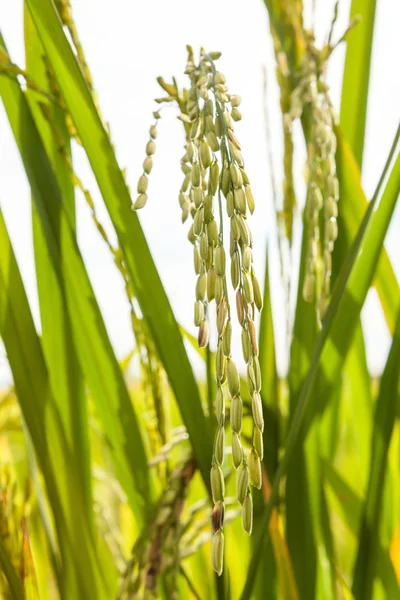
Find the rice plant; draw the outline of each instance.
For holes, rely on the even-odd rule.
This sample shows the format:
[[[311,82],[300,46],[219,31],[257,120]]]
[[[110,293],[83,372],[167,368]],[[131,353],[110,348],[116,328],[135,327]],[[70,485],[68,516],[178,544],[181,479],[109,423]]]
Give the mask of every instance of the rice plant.
[[[246,119],[238,89],[232,93],[223,71],[224,49],[186,47],[186,69],[169,81],[159,76],[160,95],[149,109],[149,135],[137,188],[132,193],[117,160],[112,137],[96,95],[95,86],[68,0],[26,0],[24,5],[25,67],[16,64],[0,35],[0,95],[31,188],[34,253],[41,331],[36,328],[6,222],[0,210],[0,332],[14,384],[0,393],[0,597],[6,599],[69,599],[197,598],[356,599],[400,599],[399,514],[400,289],[384,243],[400,191],[400,127],[393,134],[393,143],[373,196],[367,199],[360,182],[376,2],[353,0],[348,29],[337,32],[337,2],[325,43],[317,45],[315,32],[305,27],[302,2],[264,0],[274,50],[280,99],[283,148],[281,188],[272,179],[270,199],[255,199],[235,123]],[[182,185],[168,202],[178,201],[183,225],[188,227],[187,251],[193,256],[192,290],[197,338],[183,328],[172,309],[140,223],[140,212],[154,210],[148,184],[154,161],[162,161],[160,121],[174,113],[183,151],[176,159],[182,170]],[[122,281],[135,345],[122,362],[117,360],[77,240],[77,203],[83,200]],[[274,203],[282,285],[287,295],[280,315],[272,311],[269,254],[263,279],[254,270],[252,222],[261,201]],[[393,341],[381,378],[369,375],[360,316],[368,291],[374,285]],[[72,149],[78,145],[84,149],[114,231],[109,235],[88,185],[75,171]],[[333,102],[326,75],[331,57],[339,44],[347,44],[340,115]],[[293,168],[297,124],[301,129],[306,149],[305,198],[301,198]],[[288,326],[290,358],[286,374],[277,374],[276,328]],[[292,235],[295,227],[302,230],[301,256],[297,259]],[[204,365],[205,378],[192,368],[193,350]],[[242,350],[236,353],[231,337],[238,331]],[[127,370],[132,360],[138,366],[132,378]]]

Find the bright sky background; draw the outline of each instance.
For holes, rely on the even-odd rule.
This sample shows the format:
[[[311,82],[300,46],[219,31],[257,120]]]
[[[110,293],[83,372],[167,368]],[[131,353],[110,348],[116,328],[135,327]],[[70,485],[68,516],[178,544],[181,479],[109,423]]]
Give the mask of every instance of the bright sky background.
[[[274,71],[274,61],[266,11],[262,0],[179,0],[135,2],[128,0],[72,0],[73,13],[97,90],[103,114],[109,122],[120,165],[127,168],[129,182],[133,191],[140,172],[156,97],[162,94],[155,79],[160,74],[167,80],[175,73],[180,84],[186,84],[183,74],[186,57],[185,45],[190,42],[197,51],[200,46],[224,53],[218,67],[225,73],[230,90],[241,95],[243,119],[235,128],[241,143],[257,206],[251,224],[255,242],[255,267],[261,279],[264,271],[267,237],[270,241],[273,301],[280,371],[284,370],[287,362],[281,306],[283,298],[280,285],[266,141],[263,102],[263,68],[267,67],[268,79],[267,103],[271,122],[275,171],[279,184],[282,171],[281,125]],[[181,179],[179,162],[184,142],[182,128],[173,110],[166,111],[159,128],[155,166],[149,183],[149,203],[140,218],[156,263],[178,320],[195,334],[192,318],[195,280],[192,264],[192,250],[186,238],[187,228],[181,225],[177,197]],[[379,0],[378,5],[373,55],[363,179],[367,196],[371,197],[386,158],[400,115],[400,72],[398,68],[400,3],[394,0]],[[36,321],[39,328],[39,315],[35,281],[30,214],[30,192],[24,172],[2,105],[0,105],[0,203],[5,216]],[[122,283],[109,255],[91,221],[91,217],[82,197],[77,193],[79,243],[117,356],[122,357],[131,349],[133,341]],[[374,374],[381,372],[387,355],[390,339],[375,293],[370,291],[363,313],[369,365]],[[0,0],[0,27],[14,62],[24,65],[22,0]],[[97,201],[100,220],[111,230],[108,218],[82,149],[76,147],[74,154],[76,170]],[[336,50],[332,60],[328,78],[335,107],[339,111],[344,52],[344,45]],[[400,212],[398,207],[385,243],[397,273],[400,278]],[[328,31],[334,2],[330,0],[317,0],[316,28],[318,41],[324,39]],[[298,131],[298,146],[303,149],[296,154],[295,169],[300,205],[304,200],[303,167],[305,155]],[[341,35],[348,22],[350,0],[341,0],[335,38]],[[0,353],[0,384],[11,381],[4,350]],[[239,355],[237,339],[234,354]]]

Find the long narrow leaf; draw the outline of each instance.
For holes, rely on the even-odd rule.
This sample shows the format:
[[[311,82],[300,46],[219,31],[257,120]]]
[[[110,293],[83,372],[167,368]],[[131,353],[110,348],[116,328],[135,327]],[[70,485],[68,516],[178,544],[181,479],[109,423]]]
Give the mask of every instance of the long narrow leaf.
[[[372,598],[374,578],[376,574],[376,559],[378,554],[380,526],[386,468],[389,448],[397,413],[397,406],[400,400],[400,311],[389,355],[381,381],[380,389],[375,411],[375,425],[372,443],[371,463],[369,470],[369,479],[368,490],[365,504],[353,584],[353,593],[356,599],[368,600]]]
[[[57,406],[52,396],[46,367],[40,342],[35,330],[27,299],[3,217],[0,211],[0,333],[5,345],[9,362],[13,376],[18,399],[44,478],[55,521],[62,560],[62,598],[74,597],[83,600],[91,595],[105,600],[107,595],[97,561],[94,541],[85,515],[83,491],[76,483],[77,472],[70,458],[70,454]]]
[[[287,535],[289,550],[291,555],[297,583],[301,598],[316,597],[319,585],[325,578],[322,570],[329,567],[320,528],[320,463],[315,457],[319,456],[318,425],[314,425],[305,446],[299,448],[287,469],[286,493]],[[302,291],[305,268],[305,258],[307,239],[307,222],[304,218],[303,236],[295,320],[290,357],[289,383],[290,391],[290,414],[292,420],[299,400],[299,393],[311,363],[313,350],[318,331],[315,305],[304,301]]]
[[[279,592],[276,597],[285,600],[298,600],[299,597],[289,550],[283,533],[282,518],[276,507],[272,514],[269,527],[271,538],[271,545],[273,549],[274,558],[276,565],[277,577],[279,585]],[[270,545],[266,549],[263,566],[266,570],[260,583],[265,586],[260,588],[257,597],[266,597],[266,592],[274,581],[270,582],[266,581],[268,575],[272,576],[275,572],[267,569],[272,566],[267,561]],[[274,598],[268,592],[268,598]]]
[[[1,573],[8,583],[9,589],[11,593],[14,600],[25,600],[24,590],[21,582],[9,556],[6,549],[5,545],[1,536],[0,537],[0,563]]]
[[[64,205],[62,197],[44,147],[34,122],[25,97],[17,81],[2,77],[0,81],[0,92],[27,174],[51,261],[59,282],[65,284],[69,315],[73,326],[74,339],[81,365],[93,395],[98,413],[103,422],[118,477],[127,494],[139,524],[148,513],[152,498],[152,489],[143,440],[124,379],[107,334],[106,329],[79,251],[72,226]],[[61,254],[60,238],[69,250]]]
[[[270,501],[266,508],[263,520],[264,527],[260,530],[258,546],[259,551],[255,553],[252,559],[246,584],[241,597],[244,600],[250,597],[255,575],[258,565],[264,538],[272,507],[278,499],[280,481],[286,470],[299,441],[303,438],[316,413],[315,399],[313,395],[316,379],[321,377],[325,383],[325,392],[320,384],[318,390],[322,395],[321,400],[329,396],[328,390],[334,385],[341,367],[345,359],[360,312],[372,280],[390,221],[400,190],[400,155],[397,149],[400,135],[399,127],[386,165],[376,191],[352,248],[348,260],[343,266],[342,272],[335,287],[321,333],[319,334],[310,369],[302,389],[287,440],[286,450],[279,466],[275,477]],[[384,193],[380,197],[380,189],[393,161],[396,156]]]
[[[369,458],[369,437],[372,429],[372,397],[370,379],[367,362],[363,331],[360,318],[359,320],[349,353],[342,370],[340,379],[341,389],[337,403],[339,412],[346,403],[346,412],[342,411],[344,417],[349,413],[348,425],[355,443],[355,448],[357,459],[357,467],[360,472],[360,486],[364,489]],[[359,169],[346,141],[341,132],[337,130],[338,149],[336,155],[337,172],[340,188],[340,210],[338,222],[340,233],[335,244],[333,259],[333,267],[332,282],[336,281],[340,266],[344,264],[348,255],[351,244],[355,238],[360,221],[357,211],[354,211],[354,206],[364,207],[363,212],[367,209],[368,204],[361,186]],[[390,327],[396,313],[394,293],[386,295],[381,295],[381,304],[384,309]],[[379,283],[390,281],[390,274],[385,271],[384,276],[376,277],[375,281]],[[398,287],[393,273],[393,290]],[[331,438],[330,442],[332,450],[336,442]],[[377,273],[383,263],[382,259],[377,266]],[[387,261],[390,269],[391,264]]]
[[[57,279],[40,225],[40,221],[33,201],[32,210],[33,232],[37,280],[42,330],[42,344],[53,389],[57,389],[57,400],[69,444],[73,450],[74,458],[80,474],[82,488],[85,492],[89,522],[93,524],[90,461],[86,407],[86,402],[83,379],[72,337],[71,324],[67,310],[63,283]],[[27,95],[30,106],[62,193],[71,222],[75,223],[75,205],[73,184],[60,150],[60,143],[64,144],[63,152],[70,155],[70,146],[64,113],[61,108],[28,88]],[[26,68],[42,90],[50,91],[44,56],[44,52],[28,11],[25,9],[25,38]],[[58,139],[56,140],[49,124],[43,117],[42,108],[43,104],[58,128]],[[63,239],[59,239],[61,253],[65,253],[68,260],[68,248],[63,248]]]
[[[362,220],[362,216],[367,209],[368,203],[361,185],[360,173],[353,155],[347,142],[341,133],[340,128],[337,128],[336,133],[338,143],[336,156],[337,170],[340,182],[341,200],[340,204],[339,227],[342,223],[349,242],[353,241]],[[379,260],[374,278],[374,282],[389,329],[393,333],[398,309],[400,305],[399,291],[399,284],[385,249],[383,247]],[[334,264],[341,264],[345,257],[341,256],[343,260],[337,261],[335,255]]]
[[[268,408],[268,419],[264,433],[264,462],[269,477],[272,481],[278,462],[279,440],[279,384],[276,363],[274,330],[272,314],[269,268],[269,254],[267,249],[263,301],[263,309],[261,313],[259,336],[259,349],[261,373],[263,382],[262,391],[262,399],[264,406]]]
[[[262,400],[267,422],[263,433],[264,449],[264,464],[268,480],[272,481],[278,463],[279,441],[279,385],[276,364],[274,331],[272,315],[269,268],[269,253],[267,247],[263,300],[263,309],[261,314],[259,336],[259,354],[262,382]],[[279,532],[280,516],[277,510],[274,518],[270,521],[272,544],[268,546],[262,558],[262,568],[256,583],[257,589],[257,595],[265,594],[272,599],[277,597],[277,575],[281,584],[282,594],[287,589],[286,598],[293,598],[292,589],[296,589],[293,571],[286,545]],[[254,498],[254,507],[255,513],[254,528],[257,529],[264,502],[262,496],[257,494]],[[252,541],[254,546],[254,537]]]
[[[363,509],[363,502],[359,495],[349,486],[335,469],[326,462],[324,465],[325,478],[332,489],[336,498],[337,502],[335,506],[335,511],[339,517],[345,524],[356,538],[358,538],[359,532],[360,517]],[[378,577],[380,578],[390,600],[399,600],[400,596],[400,591],[393,566],[388,553],[388,549],[379,544],[377,555],[377,559],[376,568]]]
[[[199,393],[177,324],[150,253],[137,217],[131,210],[132,203],[124,178],[116,160],[109,137],[103,126],[82,73],[65,35],[56,11],[51,0],[26,0],[69,110],[85,149],[119,240],[141,309],[146,320],[173,389],[192,443],[195,456],[204,479],[208,486],[212,446],[208,424],[202,409]]]
[[[348,37],[343,81],[340,116],[340,124],[345,137],[350,146],[361,171],[364,143],[368,96],[369,80],[375,18],[376,0],[352,0],[350,18],[357,16],[361,17],[360,21]]]

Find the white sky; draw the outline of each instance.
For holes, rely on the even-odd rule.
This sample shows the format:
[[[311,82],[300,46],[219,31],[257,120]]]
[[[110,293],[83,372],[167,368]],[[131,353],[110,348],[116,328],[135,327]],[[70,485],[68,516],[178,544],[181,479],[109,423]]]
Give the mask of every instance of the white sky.
[[[272,130],[275,171],[280,184],[282,169],[282,149],[277,89],[274,78],[274,62],[266,10],[261,0],[179,0],[136,2],[122,0],[72,0],[73,12],[98,94],[103,114],[109,122],[120,165],[127,168],[130,185],[134,191],[140,172],[156,97],[162,94],[155,79],[159,74],[168,80],[174,73],[181,84],[186,84],[182,75],[186,57],[185,44],[190,43],[197,50],[201,45],[210,50],[223,51],[220,68],[226,75],[230,90],[242,96],[243,121],[237,125],[236,131],[241,142],[257,205],[251,225],[255,241],[255,267],[261,279],[264,271],[266,241],[270,236],[271,265],[279,366],[285,369],[286,357],[278,264],[263,111],[263,67],[268,67],[268,104]],[[192,318],[195,278],[193,273],[191,248],[186,238],[187,228],[181,225],[177,197],[181,179],[179,163],[183,142],[182,129],[172,110],[166,111],[159,128],[155,166],[149,183],[149,202],[140,217],[157,266],[177,317],[184,326],[194,333]],[[399,42],[400,3],[393,0],[381,0],[378,4],[371,80],[363,179],[367,196],[371,196],[383,166],[399,119],[400,107]],[[29,188],[2,105],[0,109],[0,200],[36,321],[39,326],[31,234]],[[77,193],[79,243],[112,341],[118,356],[123,357],[132,347],[128,310],[121,281],[109,255],[92,223],[82,197]],[[369,365],[374,374],[381,371],[386,359],[390,338],[374,292],[370,292],[363,313]],[[14,62],[24,65],[22,0],[0,0],[0,27]],[[74,154],[76,170],[96,199],[100,218],[110,232],[108,218],[83,152],[78,147]],[[335,107],[339,110],[344,47],[335,50],[328,78]],[[397,273],[400,278],[400,212],[398,207],[385,243]],[[326,36],[334,2],[330,0],[317,0],[317,35],[319,40]],[[299,201],[303,204],[304,188],[302,177],[305,149],[296,153],[295,170]],[[347,24],[350,1],[341,0],[336,38],[342,33]],[[0,356],[0,384],[11,380],[4,351]],[[234,353],[239,354],[239,345],[236,339]]]

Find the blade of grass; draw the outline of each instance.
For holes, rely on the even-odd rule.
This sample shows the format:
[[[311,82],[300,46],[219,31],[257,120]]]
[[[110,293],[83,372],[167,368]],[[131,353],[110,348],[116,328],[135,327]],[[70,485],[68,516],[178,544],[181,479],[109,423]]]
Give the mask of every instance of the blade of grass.
[[[369,459],[369,437],[372,430],[372,399],[370,378],[367,364],[365,346],[362,327],[359,319],[349,353],[344,365],[341,376],[341,387],[340,402],[342,406],[346,405],[346,412],[342,411],[342,416],[346,419],[347,425],[356,444],[355,449],[360,477],[359,483],[363,491],[366,481],[367,467]],[[345,224],[351,221],[346,215],[351,214],[353,205],[358,202],[362,204],[367,208],[368,204],[361,186],[359,170],[347,143],[340,131],[337,131],[338,147],[336,155],[337,171],[340,188],[340,213],[338,223],[340,234],[335,244],[333,259],[333,271],[332,282],[336,281],[340,266],[345,262],[352,242],[356,234],[359,222],[356,216],[351,232]],[[392,321],[395,309],[393,299],[391,298],[392,307],[386,311],[388,322]],[[382,307],[385,307],[386,299],[382,297]],[[394,276],[393,286],[398,285]]]
[[[349,351],[343,370],[343,396],[342,401],[346,403],[349,416],[347,426],[354,436],[355,446],[354,452],[356,461],[356,467],[359,473],[358,481],[359,489],[364,491],[367,479],[370,451],[369,446],[373,423],[373,400],[371,390],[371,381],[366,363],[365,346],[361,327],[358,323],[354,336],[353,342]]]
[[[8,583],[9,589],[11,593],[14,600],[25,600],[25,596],[24,591],[22,584],[9,556],[3,540],[2,536],[0,536],[0,565],[2,574]]]
[[[23,580],[25,595],[25,600],[40,600],[40,598],[37,580],[37,575],[33,558],[30,535],[28,531],[25,519],[21,523],[23,534],[23,544],[21,556],[23,567]]]
[[[388,471],[385,483],[383,510],[383,515],[381,531],[381,538],[382,542],[388,540],[390,558],[399,584],[399,592],[400,590],[400,516],[397,508],[400,504],[400,474],[398,457],[400,456],[400,422],[397,417],[395,424],[389,451],[388,460]],[[398,403],[398,411],[400,407],[400,403]]]
[[[261,373],[263,384],[261,393],[266,423],[263,434],[264,448],[264,464],[268,481],[272,481],[278,462],[279,438],[279,389],[275,353],[275,344],[270,289],[269,266],[269,254],[267,246],[266,253],[266,262],[263,299],[263,309],[261,313],[259,336],[259,354]],[[293,572],[285,541],[282,537],[279,528],[280,517],[278,511],[270,523],[271,530],[272,544],[266,548],[262,560],[262,568],[259,573],[256,584],[257,596],[264,594],[272,599],[277,597],[277,575],[279,579],[280,589],[286,598],[295,598],[291,590],[296,589]],[[254,498],[254,529],[257,530],[264,503],[263,496],[256,494]],[[253,536],[250,541],[254,542]]]
[[[352,533],[356,536],[359,529],[360,519],[362,508],[362,499],[343,478],[337,469],[331,465],[329,461],[323,461],[323,467],[328,489],[331,487],[338,502],[338,507],[335,506],[335,511],[339,517],[343,520]]]
[[[70,321],[65,300],[64,282],[58,280],[48,253],[45,237],[42,233],[34,202],[32,202],[32,217],[37,281],[42,329],[42,344],[53,389],[57,389],[56,400],[59,404],[59,409],[69,445],[73,449],[74,459],[78,469],[82,487],[85,492],[88,522],[93,526],[94,519],[92,505],[91,477],[86,402],[83,379],[73,341]],[[63,146],[63,151],[70,157],[70,143],[63,110],[32,90],[27,89],[27,97],[33,115],[60,187],[71,222],[75,228],[75,204],[73,184],[60,150],[60,142]],[[45,54],[29,14],[25,7],[24,16],[24,31],[26,62],[26,69],[41,89],[50,92],[44,59]],[[49,123],[44,119],[41,107],[43,104],[54,122],[59,132],[59,139],[55,139]],[[68,253],[68,248],[63,248],[63,239],[58,239],[62,254]]]
[[[48,552],[51,565],[60,590],[62,586],[61,581],[59,550],[51,517],[49,502],[44,489],[38,466],[34,447],[26,424],[23,421],[22,425],[25,439],[27,459],[32,486],[35,492],[35,498],[36,506],[33,512],[38,514],[30,516],[30,522],[34,521],[36,528],[41,530],[41,534],[46,538],[48,546]],[[45,553],[42,542],[37,540],[37,536],[33,536],[34,555],[36,545],[40,545],[42,557]],[[50,565],[46,564],[46,570],[48,571]]]
[[[317,413],[316,400],[313,394],[316,380],[319,380],[318,392],[322,395],[321,400],[329,396],[329,388],[335,385],[341,367],[346,357],[360,312],[373,277],[386,234],[400,190],[400,155],[398,151],[400,132],[399,126],[383,172],[362,224],[334,290],[322,329],[317,340],[310,369],[301,391],[287,439],[286,451],[279,465],[274,481],[270,501],[267,505],[258,537],[258,552],[254,553],[248,572],[246,584],[241,596],[241,600],[247,600],[250,596],[265,536],[269,536],[266,530],[272,508],[278,499],[280,480],[285,473],[299,442],[303,439],[314,417]],[[390,170],[390,175],[382,195],[381,188]],[[321,379],[326,385],[322,386]]]
[[[194,586],[194,585],[187,573],[185,569],[181,566],[179,568],[180,572],[185,580],[189,589],[193,596],[196,600],[201,600],[201,597]]]
[[[29,516],[28,526],[31,536],[32,551],[39,591],[39,596],[41,600],[52,600],[52,595],[54,599],[55,578],[51,569],[52,561],[48,545],[47,534],[43,526],[41,515],[37,507],[34,505]]]
[[[102,124],[86,82],[62,28],[60,21],[51,0],[28,0],[27,3],[74,123],[86,152],[119,240],[136,295],[174,392],[194,450],[194,454],[207,487],[209,487],[209,466],[211,462],[212,442],[207,420],[203,411],[199,393],[175,318],[150,253],[138,219],[131,209],[132,202],[124,178],[116,160],[109,137]]]
[[[266,587],[258,588],[258,593],[257,597],[266,597],[266,593],[268,589],[274,585],[276,576],[278,583],[278,589],[272,587],[274,595],[268,594],[268,598],[276,597],[283,600],[297,600],[299,599],[293,567],[288,547],[283,532],[282,518],[276,508],[275,508],[272,514],[269,526],[271,538],[271,545],[268,545],[265,551],[265,557],[263,567],[266,571],[261,580]],[[273,561],[266,562],[272,545],[273,551]],[[273,575],[272,581],[268,583],[267,576]],[[272,573],[268,568],[273,568]]]
[[[353,241],[362,220],[362,216],[368,208],[368,203],[362,188],[360,174],[355,160],[349,146],[338,127],[336,131],[337,143],[336,162],[340,188],[341,201],[339,215],[339,227],[343,224],[349,242]],[[380,256],[373,282],[379,297],[389,330],[393,334],[397,312],[400,305],[400,300],[398,292],[399,284],[385,249],[383,249]],[[342,262],[334,259],[334,265]]]
[[[343,454],[343,444],[348,454],[347,465],[349,471],[356,470],[358,474],[358,482],[359,490],[364,494],[368,475],[368,468],[370,452],[370,438],[372,430],[373,404],[371,389],[371,380],[366,363],[365,350],[360,322],[356,327],[354,337],[340,376],[330,398],[322,419],[320,428],[321,456],[335,464]]]
[[[268,410],[269,417],[264,432],[264,462],[269,479],[272,480],[276,470],[278,462],[279,440],[279,385],[276,365],[275,340],[272,311],[270,287],[269,264],[269,253],[267,248],[266,255],[266,263],[263,298],[263,309],[261,313],[259,333],[259,352],[261,373],[263,384],[261,393],[263,404]]]
[[[389,355],[381,381],[379,393],[375,409],[374,428],[369,476],[368,490],[364,507],[358,550],[354,573],[353,594],[357,600],[368,600],[372,598],[374,580],[376,573],[376,560],[378,552],[383,495],[388,454],[397,412],[397,406],[400,400],[400,311]]]
[[[325,578],[320,567],[330,563],[322,558],[321,553],[325,554],[324,543],[320,536],[319,486],[320,482],[319,462],[314,459],[319,455],[318,440],[318,424],[315,423],[304,447],[299,447],[287,469],[286,491],[287,539],[300,597],[305,599],[317,596],[318,583]],[[309,369],[318,328],[315,305],[304,301],[302,291],[305,268],[305,257],[307,238],[307,221],[304,220],[303,236],[295,320],[290,355],[289,385],[290,393],[290,420],[292,420],[299,400],[299,392]]]
[[[76,241],[74,232],[65,208],[64,202],[25,97],[17,81],[2,77],[0,81],[0,93],[25,167],[50,258],[59,283],[65,285],[69,317],[73,325],[73,335],[81,366],[93,395],[97,411],[102,421],[119,480],[126,492],[131,506],[139,523],[143,522],[151,508],[154,490],[150,478],[145,450],[139,426],[121,370],[115,356]],[[61,253],[59,239],[62,239],[68,251]]]
[[[303,447],[299,446],[288,468],[286,487],[287,538],[299,592],[301,598],[319,597],[334,598],[334,574],[329,559],[329,548],[325,545],[330,536],[324,532],[331,526],[323,513],[321,484],[322,478],[320,462],[315,458],[321,454],[320,439],[320,425],[319,418],[313,425]],[[308,236],[308,222],[303,218],[303,234],[296,310],[290,356],[289,384],[290,396],[290,419],[293,420],[301,389],[311,364],[314,349],[319,329],[315,304],[305,302],[302,291],[306,264],[305,260]]]
[[[348,37],[347,44],[343,82],[340,115],[340,124],[345,137],[361,170],[364,144],[370,74],[370,70],[376,6],[376,0],[352,0],[350,14],[350,20],[356,16],[360,16],[361,20]]]
[[[336,498],[337,503],[334,507],[334,510],[347,526],[357,540],[358,538],[360,521],[363,508],[363,501],[357,493],[348,485],[337,471],[328,462],[324,462],[324,471],[326,479]],[[400,590],[398,586],[395,572],[390,558],[388,549],[379,544],[376,564],[377,574],[385,588],[388,598],[395,600],[400,599]]]
[[[60,582],[62,586],[61,597],[82,599],[93,596],[106,600],[110,591],[105,590],[97,560],[94,542],[86,517],[83,492],[78,483],[77,473],[72,461],[57,406],[52,396],[46,367],[40,342],[35,330],[28,302],[3,217],[0,210],[0,333],[6,349],[20,407],[40,464],[53,512],[62,561]]]

